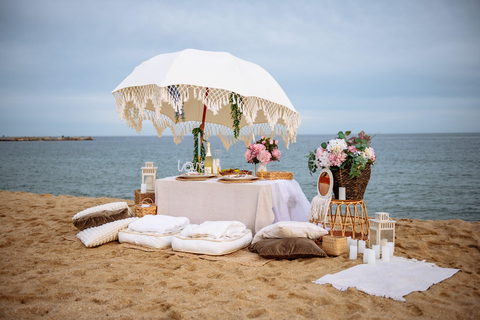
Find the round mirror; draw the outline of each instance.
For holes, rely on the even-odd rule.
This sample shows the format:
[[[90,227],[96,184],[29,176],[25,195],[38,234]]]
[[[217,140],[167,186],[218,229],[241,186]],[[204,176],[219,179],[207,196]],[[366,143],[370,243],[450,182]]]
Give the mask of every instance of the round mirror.
[[[325,197],[326,197],[332,194],[333,186],[333,177],[332,172],[328,169],[323,169],[320,173],[318,178],[317,185],[317,191],[320,196]]]

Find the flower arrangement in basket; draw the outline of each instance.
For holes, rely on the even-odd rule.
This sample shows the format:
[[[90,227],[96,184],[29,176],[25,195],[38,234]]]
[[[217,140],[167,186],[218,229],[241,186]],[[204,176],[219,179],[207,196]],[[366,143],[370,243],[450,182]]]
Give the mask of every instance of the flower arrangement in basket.
[[[256,164],[260,163],[266,165],[272,161],[279,161],[281,154],[281,152],[278,147],[279,140],[273,140],[273,138],[267,138],[262,135],[261,139],[249,145],[245,154],[245,158],[248,163],[252,163]]]
[[[315,173],[317,169],[327,168],[331,170],[334,177],[334,193],[338,196],[338,187],[346,187],[346,199],[349,200],[363,199],[363,195],[369,180],[371,171],[371,167],[375,162],[376,158],[374,150],[370,145],[372,137],[366,135],[364,131],[360,132],[357,137],[349,137],[350,131],[344,133],[340,131],[336,139],[333,139],[327,142],[323,142],[319,148],[311,152],[308,157],[308,165],[310,174]]]

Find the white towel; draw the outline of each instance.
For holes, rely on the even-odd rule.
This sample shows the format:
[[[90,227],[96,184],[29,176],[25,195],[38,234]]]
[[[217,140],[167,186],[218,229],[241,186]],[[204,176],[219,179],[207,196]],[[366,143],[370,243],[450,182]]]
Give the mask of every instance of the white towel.
[[[185,229],[182,230],[181,235],[186,237],[197,238],[210,238],[214,239],[225,238],[233,238],[241,236],[244,232],[246,228],[245,224],[237,221],[206,221],[200,225],[192,224],[188,225]]]
[[[128,230],[136,232],[148,233],[161,234],[167,234],[180,231],[187,226],[190,222],[189,218],[183,217],[176,217],[164,215],[146,215],[132,223],[128,226]]]
[[[424,261],[418,261],[414,259],[409,260],[401,257],[392,257],[391,262],[385,262],[379,259],[375,265],[361,264],[334,274],[328,274],[313,282],[319,284],[331,284],[337,289],[344,291],[351,287],[355,287],[359,290],[368,294],[392,299],[398,301],[405,301],[404,296],[414,291],[425,291],[432,285],[451,277],[459,270],[450,268],[441,268],[432,263],[427,263]]]

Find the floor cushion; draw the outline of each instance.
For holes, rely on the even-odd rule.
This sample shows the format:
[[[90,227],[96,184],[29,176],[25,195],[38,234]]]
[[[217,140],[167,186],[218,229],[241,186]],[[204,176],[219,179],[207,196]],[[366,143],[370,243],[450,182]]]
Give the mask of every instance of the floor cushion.
[[[110,222],[127,218],[135,216],[134,215],[128,206],[126,202],[114,202],[106,204],[92,207],[76,213],[72,219],[74,225],[77,229],[82,230],[93,227],[96,227]]]

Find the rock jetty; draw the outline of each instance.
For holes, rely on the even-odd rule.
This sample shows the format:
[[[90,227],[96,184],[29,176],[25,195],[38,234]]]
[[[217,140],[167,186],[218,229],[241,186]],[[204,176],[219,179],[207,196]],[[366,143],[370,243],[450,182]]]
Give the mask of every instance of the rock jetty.
[[[8,137],[2,136],[4,137],[0,137],[0,141],[84,141],[93,140],[92,137],[87,137],[83,136],[77,137],[64,137],[66,136],[56,137],[49,136],[39,137],[35,136],[31,137]]]

